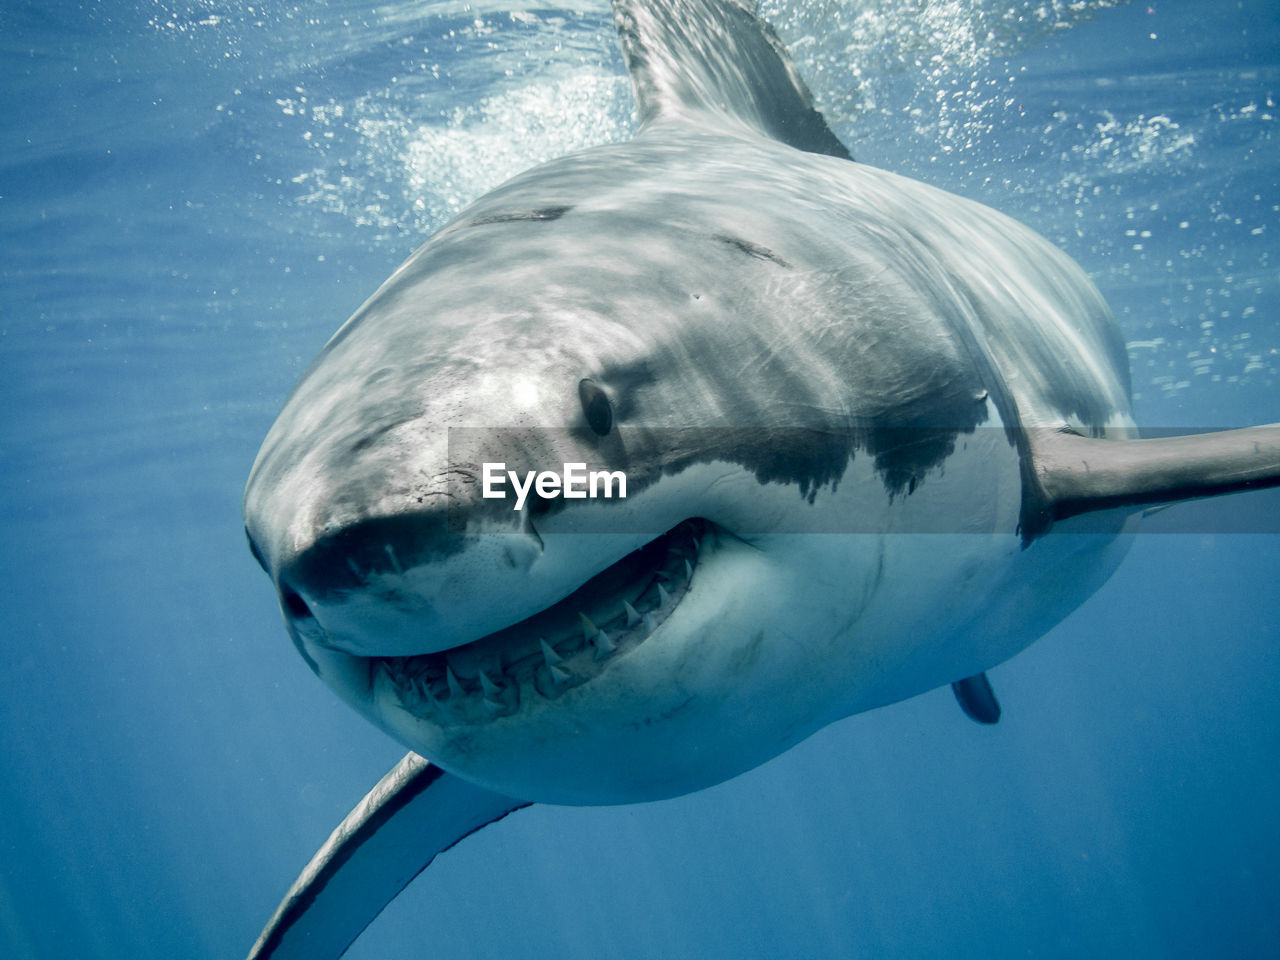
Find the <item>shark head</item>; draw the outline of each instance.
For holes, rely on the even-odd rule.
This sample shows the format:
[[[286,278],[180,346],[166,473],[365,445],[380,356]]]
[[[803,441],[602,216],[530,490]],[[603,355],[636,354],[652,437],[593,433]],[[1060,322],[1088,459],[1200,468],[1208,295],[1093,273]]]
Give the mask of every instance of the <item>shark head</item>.
[[[929,529],[925,476],[949,459],[953,483],[972,470],[980,495],[962,523],[985,534],[1015,527],[1017,492],[1007,495],[1002,516],[989,507],[988,491],[1017,485],[1017,456],[1001,430],[974,430],[995,415],[987,390],[948,337],[928,342],[865,309],[863,325],[813,341],[812,328],[836,324],[860,285],[883,271],[882,263],[848,264],[838,291],[815,260],[832,256],[824,225],[790,212],[790,194],[754,217],[728,216],[723,171],[699,181],[667,160],[662,142],[629,144],[548,165],[491,193],[407,261],[334,337],[295,389],[262,446],[245,494],[246,525],[253,551],[276,584],[289,631],[313,671],[371,720],[450,771],[516,797],[571,802],[628,801],[684,793],[748,769],[868,699],[894,699],[865,661],[884,656],[864,615],[887,587],[884,533],[908,525]],[[862,337],[897,344],[896,360],[873,344],[849,354],[841,345]],[[735,163],[751,177],[751,149],[732,143]],[[971,451],[962,469],[954,458],[960,438]],[[921,593],[934,578],[907,573]]]

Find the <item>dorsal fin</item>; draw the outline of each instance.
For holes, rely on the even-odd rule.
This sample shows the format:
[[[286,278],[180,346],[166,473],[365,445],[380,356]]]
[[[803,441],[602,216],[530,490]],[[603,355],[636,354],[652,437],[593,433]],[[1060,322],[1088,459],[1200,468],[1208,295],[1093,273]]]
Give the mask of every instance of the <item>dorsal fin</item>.
[[[673,119],[703,126],[730,121],[805,151],[849,158],[849,153],[812,105],[812,98],[772,29],[757,18],[746,0],[614,0],[613,7],[622,50],[633,85],[642,124]]]

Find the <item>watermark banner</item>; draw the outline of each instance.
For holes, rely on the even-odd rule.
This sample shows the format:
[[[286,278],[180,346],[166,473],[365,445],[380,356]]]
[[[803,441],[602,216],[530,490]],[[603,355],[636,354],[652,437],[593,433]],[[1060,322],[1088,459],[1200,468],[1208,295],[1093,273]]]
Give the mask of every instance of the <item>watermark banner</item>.
[[[1049,533],[1280,533],[1280,492],[1268,488],[1276,483],[1275,450],[1280,450],[1280,426],[1221,432],[1160,428],[1141,435],[1082,436],[1058,430],[1009,430],[998,427],[949,428],[864,422],[835,428],[767,427],[651,428],[622,424],[599,437],[586,428],[449,428],[447,469],[431,479],[448,504],[448,525],[453,532],[540,529],[550,532],[660,534],[683,519],[706,518],[742,536],[776,533],[881,534],[1019,533],[1028,540]]]

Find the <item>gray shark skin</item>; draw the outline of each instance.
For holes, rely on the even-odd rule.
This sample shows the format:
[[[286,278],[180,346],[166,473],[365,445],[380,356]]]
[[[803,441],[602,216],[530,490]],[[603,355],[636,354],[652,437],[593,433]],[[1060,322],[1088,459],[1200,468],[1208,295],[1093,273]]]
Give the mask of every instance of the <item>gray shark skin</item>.
[[[765,762],[830,722],[952,683],[965,713],[985,724],[1000,717],[985,671],[1022,650],[1090,596],[1121,560],[1139,506],[1280,484],[1280,430],[1275,425],[1198,437],[1140,440],[1132,419],[1125,348],[1102,297],[1073,261],[1030,230],[989,208],[854,161],[826,126],[773,32],[736,0],[616,0],[614,13],[643,124],[634,141],[590,149],[531,169],[480,199],[409,258],[335,335],[293,391],[255,461],[243,502],[250,549],[275,583],[290,636],[312,670],[361,714],[416,752],[377,786],[304,870],[250,956],[335,958],[418,871],[460,838],[526,803],[605,804],[646,801],[702,789]],[[518,472],[576,463],[626,474],[626,498],[533,498],[522,511],[482,495],[486,462]]]

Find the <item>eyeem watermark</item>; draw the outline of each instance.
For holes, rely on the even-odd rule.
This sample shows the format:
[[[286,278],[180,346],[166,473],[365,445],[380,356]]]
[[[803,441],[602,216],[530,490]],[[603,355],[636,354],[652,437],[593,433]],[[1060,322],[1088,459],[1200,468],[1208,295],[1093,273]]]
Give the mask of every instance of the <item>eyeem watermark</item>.
[[[507,495],[504,488],[508,480],[516,494],[515,510],[522,510],[531,489],[544,499],[553,499],[559,496],[570,499],[596,498],[600,496],[611,498],[616,496],[626,498],[626,474],[622,471],[588,471],[584,462],[564,463],[562,474],[551,471],[527,471],[522,481],[517,471],[507,471],[505,462],[485,462],[482,466],[482,497],[492,499],[505,499]]]

